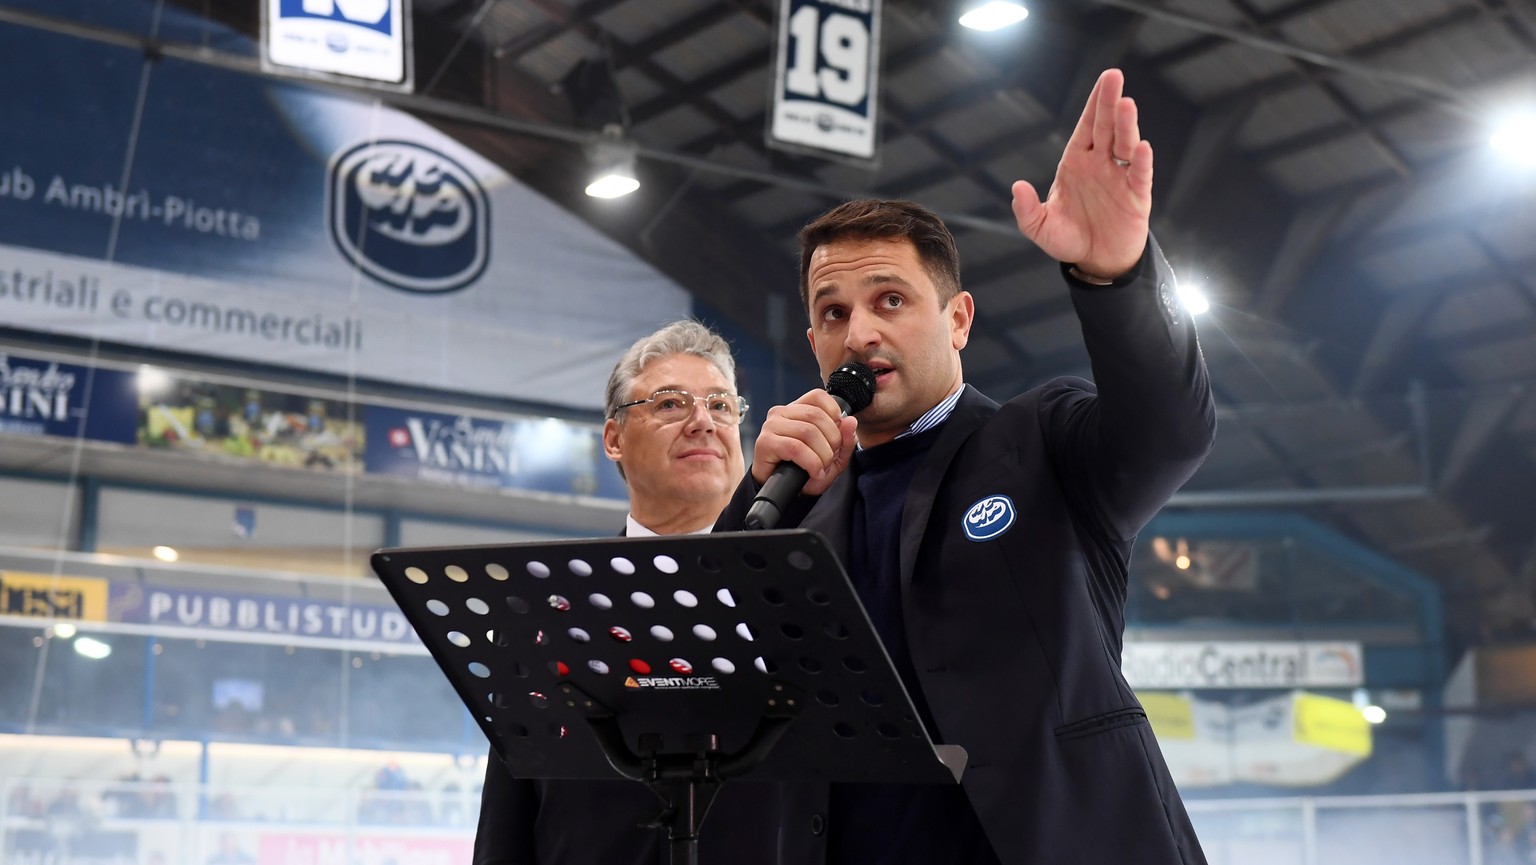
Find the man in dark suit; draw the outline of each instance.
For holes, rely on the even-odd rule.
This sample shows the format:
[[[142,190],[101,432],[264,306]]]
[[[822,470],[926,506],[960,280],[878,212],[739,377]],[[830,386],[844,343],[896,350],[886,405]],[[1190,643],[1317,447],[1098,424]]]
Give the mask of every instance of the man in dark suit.
[[[748,407],[737,394],[734,363],[727,342],[699,322],[681,320],[635,342],[618,361],[607,383],[603,447],[629,486],[630,506],[624,535],[707,533],[744,472],[739,424]],[[638,782],[532,781],[512,778],[493,750],[488,765],[473,859],[475,865],[666,865],[664,833],[639,824],[660,814],[661,801]],[[747,865],[772,863],[777,831],[770,805],[774,791],[761,785],[735,784],[722,789],[711,809],[699,842],[702,860]]]
[[[963,383],[961,357],[975,313],[972,296],[961,289],[954,240],[938,216],[910,202],[856,201],[835,208],[802,230],[801,291],[811,323],[807,334],[824,377],[845,361],[863,361],[876,372],[875,400],[855,418],[842,418],[828,393],[819,389],[767,412],[750,471],[716,528],[738,530],[757,489],[783,460],[800,464],[811,478],[777,526],[817,529],[838,552],[933,737],[969,751],[962,789],[918,786],[836,785],[798,789],[782,814],[781,861],[838,865],[1188,865],[1206,861],[1140,705],[1119,671],[1128,563],[1135,535],[1200,464],[1214,439],[1214,415],[1207,376],[1190,317],[1177,303],[1173,275],[1149,234],[1153,158],[1117,69],[1102,75],[1069,142],[1046,202],[1025,182],[1014,184],[1014,210],[1021,232],[1061,263],[1092,363],[1095,382],[1060,378],[999,405]]]

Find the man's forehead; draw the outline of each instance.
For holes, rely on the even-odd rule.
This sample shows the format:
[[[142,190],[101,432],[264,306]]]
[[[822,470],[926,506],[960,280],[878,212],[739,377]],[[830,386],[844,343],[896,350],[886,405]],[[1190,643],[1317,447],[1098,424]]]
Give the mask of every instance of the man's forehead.
[[[685,354],[675,354],[654,359],[647,364],[636,378],[636,386],[648,391],[671,388],[686,390],[703,389],[709,392],[728,389],[728,380],[722,371],[713,362],[701,357]]]

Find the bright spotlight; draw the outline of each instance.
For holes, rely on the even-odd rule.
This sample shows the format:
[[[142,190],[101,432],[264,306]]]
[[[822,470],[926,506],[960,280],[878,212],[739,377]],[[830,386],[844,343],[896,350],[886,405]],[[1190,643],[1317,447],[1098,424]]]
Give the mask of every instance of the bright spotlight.
[[[165,562],[175,562],[179,560],[179,552],[173,547],[161,545],[154,546],[151,552],[154,557]]]
[[[1361,709],[1362,717],[1369,723],[1374,725],[1383,723],[1386,718],[1387,713],[1382,707],[1374,705],[1368,705]]]
[[[615,172],[602,175],[593,180],[584,190],[587,195],[595,198],[610,199],[618,198],[634,192],[639,188],[640,183],[634,176]]]
[[[1187,570],[1192,566],[1191,558],[1186,554],[1179,554],[1175,560],[1175,567],[1181,570]]]
[[[1531,147],[1531,142],[1536,139],[1536,113],[1508,117],[1499,124],[1490,141],[1492,147],[1507,158],[1529,166],[1536,166],[1536,151]]]
[[[73,624],[65,622],[61,622],[53,626],[53,635],[58,638],[63,639],[69,639],[75,636],[77,632],[77,627]]]
[[[1202,315],[1210,309],[1210,302],[1204,293],[1198,288],[1187,282],[1181,281],[1178,286],[1178,292],[1180,300],[1185,309],[1193,315]]]
[[[111,655],[112,649],[110,645],[90,637],[80,637],[74,641],[73,646],[76,652],[85,657],[96,660],[104,659]]]
[[[1019,3],[994,0],[967,12],[960,17],[959,22],[962,26],[984,32],[994,31],[1023,21],[1029,14],[1027,8]]]
[[[162,392],[170,388],[172,380],[168,373],[161,369],[147,365],[141,365],[136,375],[136,386],[141,394],[152,395]]]

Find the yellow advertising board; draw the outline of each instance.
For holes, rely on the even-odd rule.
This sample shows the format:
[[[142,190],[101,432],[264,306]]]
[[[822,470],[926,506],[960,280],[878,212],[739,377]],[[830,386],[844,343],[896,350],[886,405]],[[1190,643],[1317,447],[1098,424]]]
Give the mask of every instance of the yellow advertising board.
[[[109,588],[107,580],[95,578],[67,577],[11,571],[0,571],[0,615],[103,621],[107,618]]]

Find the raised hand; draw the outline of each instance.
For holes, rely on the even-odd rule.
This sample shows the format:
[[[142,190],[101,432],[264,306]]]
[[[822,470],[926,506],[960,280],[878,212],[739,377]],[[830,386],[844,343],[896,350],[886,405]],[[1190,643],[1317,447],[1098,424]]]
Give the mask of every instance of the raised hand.
[[[1012,187],[1014,213],[1021,232],[1054,259],[1075,265],[1081,274],[1091,278],[1109,280],[1128,272],[1141,259],[1148,236],[1153,172],[1152,146],[1140,137],[1135,101],[1123,95],[1124,75],[1118,68],[1103,71],[1067,144],[1049,192],[1043,203],[1031,183],[1017,180]]]

